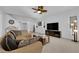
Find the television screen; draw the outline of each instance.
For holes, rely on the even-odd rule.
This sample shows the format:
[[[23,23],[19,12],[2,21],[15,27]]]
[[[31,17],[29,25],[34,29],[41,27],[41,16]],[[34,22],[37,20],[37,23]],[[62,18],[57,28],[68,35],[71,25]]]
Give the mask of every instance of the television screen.
[[[58,30],[58,23],[48,23],[47,26],[47,30]]]

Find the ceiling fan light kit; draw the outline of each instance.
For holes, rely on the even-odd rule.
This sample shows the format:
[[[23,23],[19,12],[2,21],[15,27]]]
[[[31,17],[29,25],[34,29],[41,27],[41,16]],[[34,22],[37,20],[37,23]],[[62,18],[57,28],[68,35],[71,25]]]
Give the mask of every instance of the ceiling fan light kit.
[[[36,11],[34,13],[42,14],[43,13],[47,12],[47,10],[45,10],[43,6],[38,6],[38,8],[31,8]]]
[[[41,14],[41,11],[37,11],[38,14]]]

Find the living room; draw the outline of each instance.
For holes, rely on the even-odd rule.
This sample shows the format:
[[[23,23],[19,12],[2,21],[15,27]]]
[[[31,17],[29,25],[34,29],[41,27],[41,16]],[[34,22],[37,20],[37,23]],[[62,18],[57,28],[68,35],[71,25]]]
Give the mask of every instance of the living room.
[[[46,34],[47,35],[46,33],[46,30],[49,30],[50,28],[47,27],[51,27],[48,24],[51,24],[51,26],[53,25],[51,23],[53,23],[55,25],[54,23],[57,23],[57,30],[54,30],[52,29],[54,32],[53,32],[55,34],[55,32],[58,37],[53,37],[53,36],[50,36],[50,33],[52,33],[52,30],[49,34],[48,36],[50,36],[50,41],[46,45],[44,45],[45,47],[44,48],[43,51],[40,51],[46,53],[46,52],[56,52],[57,51],[57,52],[79,52],[78,50],[77,51],[75,51],[76,49],[75,46],[72,51],[69,50],[70,48],[68,47],[68,50],[61,51],[61,49],[63,50],[61,46],[63,45],[60,46],[61,47],[61,49],[60,48],[58,48],[58,46],[57,46],[58,50],[55,51],[53,51],[53,49],[51,49],[50,47],[51,47],[52,44],[54,43],[51,43],[51,41],[54,41],[54,38],[55,40],[58,40],[58,41],[55,41],[55,42],[57,42],[57,43],[54,44],[57,44],[59,40],[60,42],[63,41],[63,42],[66,42],[66,41],[63,41],[63,40],[67,40],[67,42],[69,41],[69,42],[71,42],[71,43],[68,43],[72,45],[72,48],[77,42],[73,43],[74,41],[71,40],[74,40],[74,36],[73,36],[72,28],[70,27],[70,17],[74,17],[75,16],[77,18],[76,20],[77,20],[77,29],[79,31],[78,21],[79,21],[78,17],[79,18],[79,13],[78,13],[79,7],[78,6],[43,6],[44,9],[47,10],[47,12],[40,14],[36,12],[37,7],[38,8],[38,6],[0,6],[0,18],[1,20],[0,20],[0,37],[3,37],[6,33],[9,32],[10,30],[18,30],[19,32],[21,29],[22,31],[31,32],[34,33],[35,35],[37,35],[37,36],[41,36]],[[77,41],[79,41],[78,39],[79,39],[79,37],[78,37],[78,32],[77,32]],[[57,34],[59,32],[60,34],[57,35]],[[43,48],[42,46],[40,49]],[[33,8],[35,8],[34,11]],[[57,33],[55,31],[57,31]],[[53,34],[51,34],[51,35],[53,35]],[[78,46],[77,48],[79,48]],[[55,29],[55,27],[54,28]],[[42,45],[40,44],[40,45]],[[67,46],[69,46],[67,45]],[[48,47],[48,46],[50,46]],[[49,32],[49,31],[48,31]],[[20,37],[21,38],[21,37]],[[53,39],[52,39],[53,38]],[[66,43],[67,44],[67,43]],[[50,45],[51,44],[51,45]],[[74,44],[74,45],[73,45]],[[79,45],[79,44],[78,44]],[[30,48],[31,49],[31,48]],[[50,48],[50,49],[49,49]],[[48,49],[48,50],[47,49]],[[50,49],[51,49],[51,50]],[[49,51],[50,50],[50,51]],[[59,51],[58,51],[59,50]]]

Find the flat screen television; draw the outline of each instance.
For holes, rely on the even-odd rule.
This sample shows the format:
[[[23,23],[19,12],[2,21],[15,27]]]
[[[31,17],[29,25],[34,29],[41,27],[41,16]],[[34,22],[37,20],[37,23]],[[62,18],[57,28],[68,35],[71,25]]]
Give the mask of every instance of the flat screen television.
[[[59,28],[58,23],[48,23],[47,26],[47,30],[59,30]]]

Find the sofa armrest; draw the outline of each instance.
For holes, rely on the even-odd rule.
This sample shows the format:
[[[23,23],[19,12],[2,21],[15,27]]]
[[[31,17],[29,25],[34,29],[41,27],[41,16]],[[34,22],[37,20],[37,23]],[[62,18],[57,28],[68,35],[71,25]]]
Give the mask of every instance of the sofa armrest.
[[[12,52],[17,53],[38,53],[42,52],[42,43],[39,41],[36,42],[27,46],[22,47],[12,51]]]

